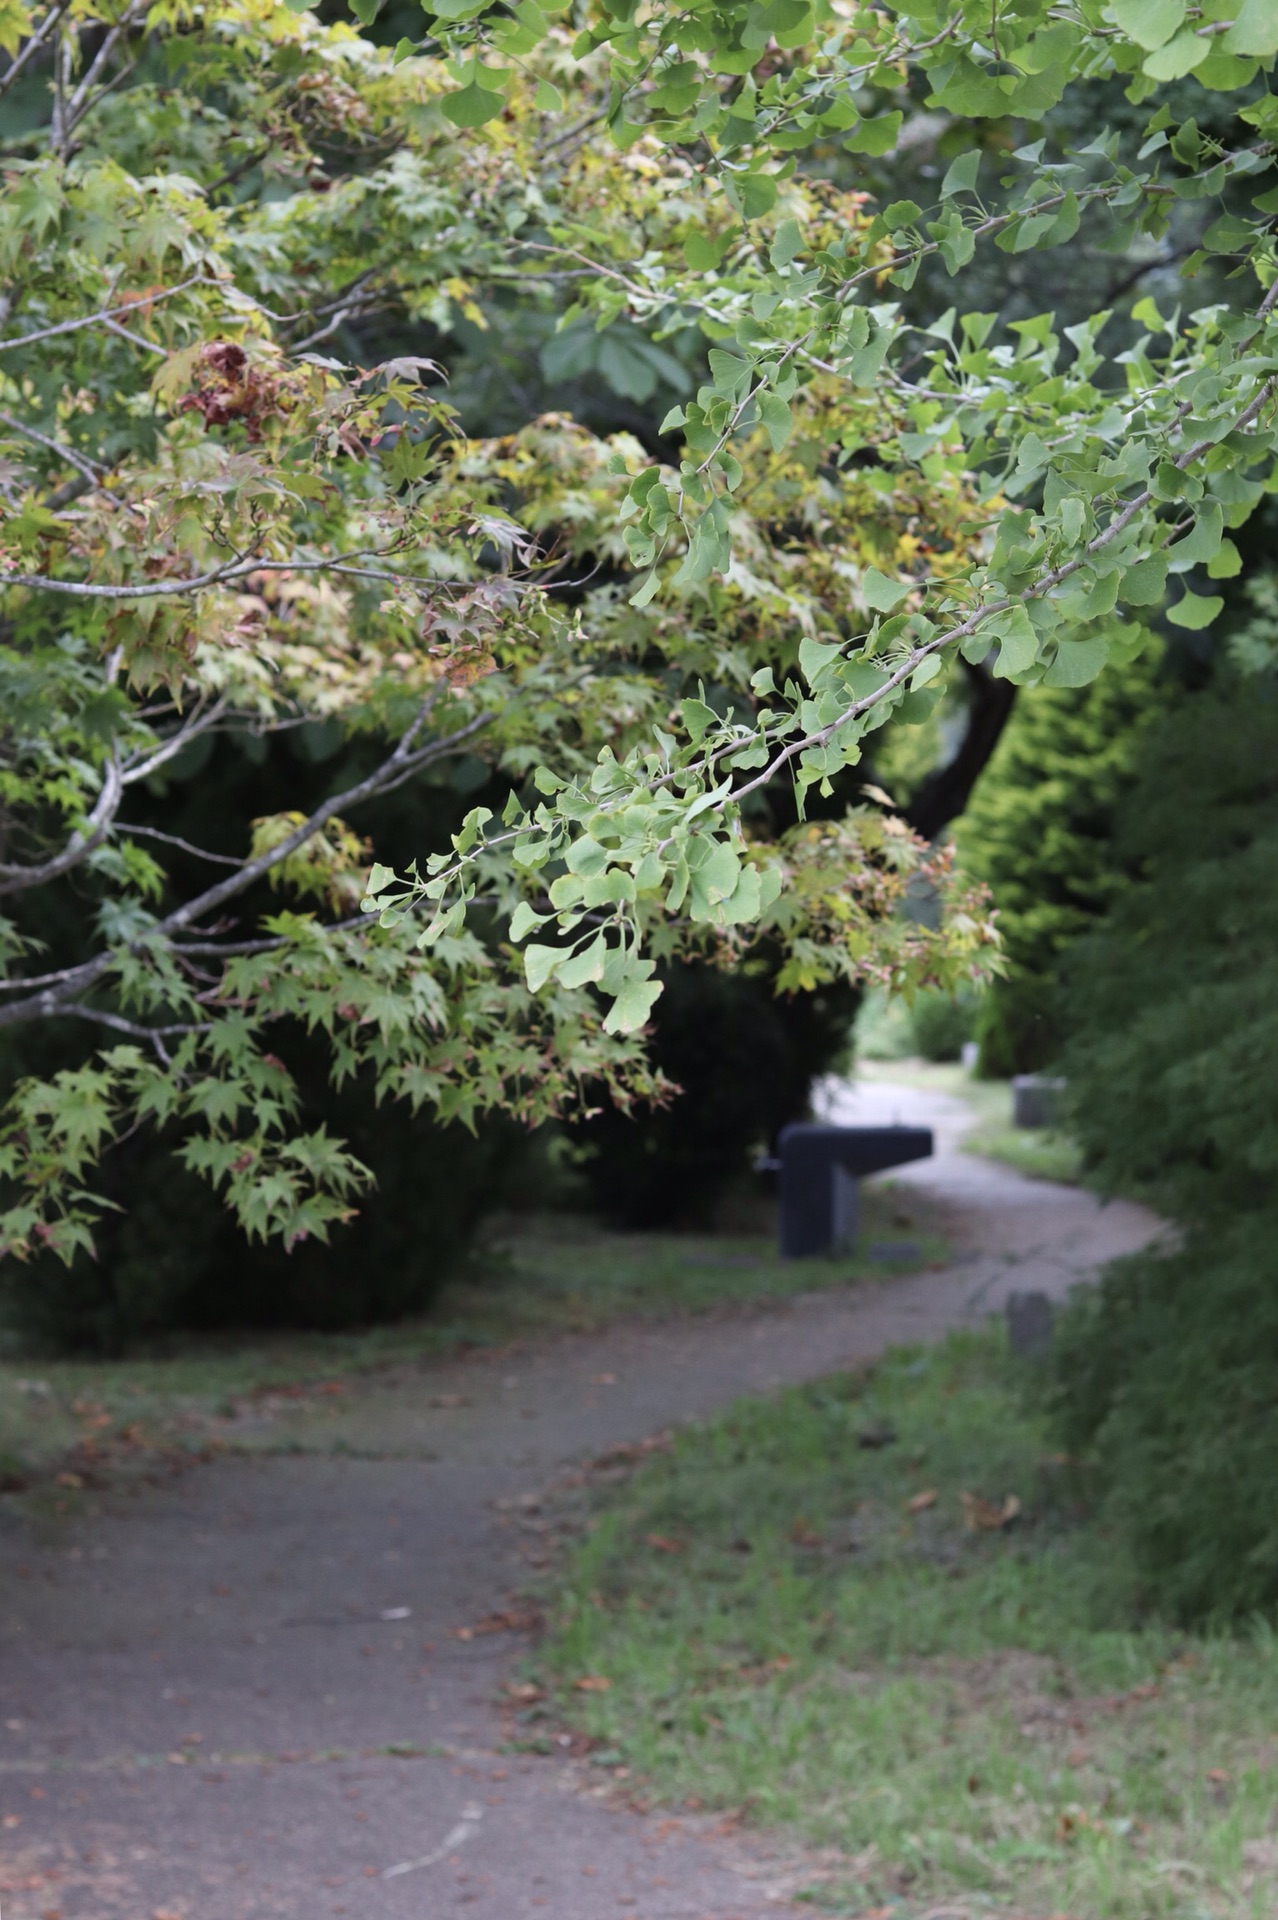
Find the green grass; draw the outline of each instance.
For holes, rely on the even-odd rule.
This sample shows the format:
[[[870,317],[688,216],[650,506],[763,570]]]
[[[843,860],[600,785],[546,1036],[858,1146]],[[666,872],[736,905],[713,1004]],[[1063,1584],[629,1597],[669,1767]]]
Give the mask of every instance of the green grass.
[[[0,1492],[63,1470],[99,1476],[110,1465],[139,1464],[155,1450],[190,1454],[241,1443],[226,1416],[261,1398],[302,1390],[314,1411],[323,1410],[326,1384],[380,1371],[429,1364],[472,1347],[494,1347],[568,1331],[592,1331],[626,1318],[730,1310],[813,1290],[905,1272],[945,1257],[945,1242],[930,1225],[921,1200],[876,1187],[865,1191],[861,1248],[835,1259],[783,1263],[777,1258],[770,1207],[743,1201],[730,1211],[719,1234],[614,1234],[577,1215],[511,1216],[493,1221],[469,1269],[442,1294],[431,1313],[410,1321],[356,1332],[173,1336],[120,1360],[42,1360],[14,1355],[0,1361]],[[904,1261],[881,1255],[907,1236],[914,1252]]]
[[[753,1821],[838,1850],[845,1863],[811,1891],[815,1902],[851,1914],[885,1905],[902,1919],[958,1899],[957,1913],[1000,1911],[1096,1920],[1271,1920],[1278,1907],[1278,1642],[1263,1628],[1241,1639],[1194,1640],[1134,1621],[1129,1573],[1118,1545],[1087,1524],[1074,1469],[1056,1460],[995,1335],[967,1335],[925,1354],[894,1353],[871,1375],[840,1377],[768,1400],[744,1401],[606,1494],[562,1578],[540,1664],[562,1710],[660,1800],[745,1811]],[[1014,1495],[1023,1515],[1003,1530],[975,1530],[965,1523],[964,1493],[998,1511]]]

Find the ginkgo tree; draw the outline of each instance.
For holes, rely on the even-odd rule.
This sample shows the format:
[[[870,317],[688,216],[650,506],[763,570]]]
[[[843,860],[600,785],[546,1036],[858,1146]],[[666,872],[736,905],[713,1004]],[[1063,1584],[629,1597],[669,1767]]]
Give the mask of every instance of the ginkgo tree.
[[[762,940],[782,949],[782,989],[867,977],[904,990],[981,970],[997,947],[989,912],[875,795],[832,815],[881,728],[925,719],[958,667],[1008,682],[1079,686],[1140,646],[1151,609],[1191,629],[1209,624],[1240,555],[1231,537],[1271,483],[1278,351],[1276,12],[1268,0],[700,4],[447,0],[390,44],[371,0],[348,23],[271,0],[2,3],[5,197],[0,212],[0,673],[3,677],[0,1027],[78,1021],[84,1059],[14,1088],[0,1138],[7,1252],[91,1246],[102,1151],[140,1125],[166,1129],[254,1232],[296,1240],[349,1215],[366,1175],[344,1144],[306,1116],[275,1036],[294,1022],[327,1036],[335,1077],[372,1072],[383,1095],[465,1120],[494,1105],[532,1121],[605,1091],[622,1101],[658,1092],[642,1050],[662,959],[702,951],[731,964]],[[485,437],[449,399],[449,342],[511,299],[694,372],[648,437],[596,436],[560,412]],[[1094,243],[1120,254],[1190,217],[1213,298],[1164,312],[1148,296],[1069,325],[965,309],[962,279],[977,258]],[[323,724],[340,729],[358,769],[317,802],[247,820],[235,850],[193,845],[161,824],[163,774],[213,737],[253,740]],[[501,794],[398,872],[366,840],[361,807],[478,756]],[[888,161],[921,109],[964,129],[929,206],[847,190],[830,155]],[[1126,92],[1121,125],[1062,158],[1035,129],[1073,89]],[[953,280],[952,303],[920,315],[910,297],[924,261]],[[936,927],[899,911],[920,873],[943,902]]]

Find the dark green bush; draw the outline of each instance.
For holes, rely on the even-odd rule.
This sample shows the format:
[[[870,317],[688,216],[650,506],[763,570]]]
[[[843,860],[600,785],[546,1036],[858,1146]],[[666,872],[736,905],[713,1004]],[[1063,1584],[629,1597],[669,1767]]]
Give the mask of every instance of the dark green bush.
[[[950,1062],[960,1059],[963,1045],[973,1037],[980,1001],[974,993],[949,995],[938,991],[920,993],[910,1010],[910,1023],[916,1050],[923,1059],[936,1062]]]
[[[1198,1229],[1175,1253],[1149,1252],[1119,1262],[1108,1271],[1100,1287],[1079,1297],[1061,1323],[1056,1366],[1057,1393],[1064,1440],[1071,1451],[1096,1457],[1104,1486],[1103,1519],[1121,1528],[1131,1545],[1149,1609],[1183,1624],[1233,1619],[1278,1609],[1278,1208],[1270,1207],[1216,1230]]]
[[[34,1344],[66,1350],[113,1351],[173,1330],[276,1326],[329,1329],[391,1320],[425,1309],[468,1251],[478,1219],[495,1204],[524,1137],[513,1123],[485,1121],[476,1137],[457,1125],[442,1127],[393,1104],[377,1106],[368,1087],[323,1092],[323,1118],[375,1172],[378,1184],[362,1198],[357,1219],[333,1230],[329,1243],[306,1241],[290,1251],[246,1242],[204,1181],[185,1171],[160,1141],[140,1135],[110,1157],[106,1175],[122,1208],[100,1230],[98,1259],[78,1258],[69,1269],[51,1259],[4,1267],[0,1281],[0,1306],[6,1323]]]
[[[1140,741],[1151,714],[1167,703],[1159,692],[1159,652],[1152,645],[1133,662],[1109,669],[1085,689],[1023,688],[1004,735],[956,830],[963,867],[993,888],[1009,973],[993,982],[980,1002],[974,1034],[981,1044],[980,1071],[991,1078],[1038,1070],[1053,1063],[1066,1036],[1066,1015],[1061,973],[1063,954],[1108,908],[1124,884],[1124,872],[1113,851],[1113,836],[1136,776]]]
[[[1158,1248],[1111,1267],[1094,1296],[1078,1300],[1062,1326],[1054,1390],[1066,1444],[1096,1460],[1105,1516],[1128,1534],[1151,1606],[1183,1621],[1278,1610],[1278,1014],[1278,688],[1258,678],[1237,690],[1192,695],[1144,743],[1140,781],[1128,804],[1119,853],[1142,877],[1117,900],[1102,928],[1071,953],[1070,1021],[1076,1036],[1065,1057],[1075,1126],[1091,1168],[1104,1187],[1146,1193],[1181,1233],[1180,1245]]]
[[[653,1053],[657,1066],[682,1090],[666,1107],[627,1115],[609,1107],[575,1133],[587,1151],[582,1168],[593,1206],[618,1225],[639,1230],[707,1225],[726,1190],[747,1173],[757,1152],[768,1147],[784,1124],[805,1115],[812,1078],[832,1067],[847,1044],[856,997],[848,989],[777,999],[767,973],[724,972],[702,964],[671,966],[655,1011]]]

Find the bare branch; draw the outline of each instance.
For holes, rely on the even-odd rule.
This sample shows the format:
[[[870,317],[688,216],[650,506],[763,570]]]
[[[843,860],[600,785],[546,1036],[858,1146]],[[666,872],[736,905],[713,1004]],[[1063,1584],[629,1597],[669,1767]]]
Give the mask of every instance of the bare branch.
[[[122,795],[123,784],[118,761],[113,757],[109,763],[101,791],[84,828],[75,830],[60,853],[43,862],[27,866],[0,863],[0,896],[27,890],[57,878],[77,865],[107,837]]]
[[[280,842],[166,916],[148,931],[146,945],[172,938],[242,894],[320,831],[331,819],[370,798],[394,790],[433,759],[447,755],[491,722],[491,714],[480,714],[464,726],[415,750],[413,746],[442,690],[437,684],[392,752],[369,776],[325,801]],[[109,970],[115,962],[115,951],[105,951],[59,976],[51,976],[39,991],[0,1007],[0,1027],[14,1025],[65,1010]]]
[[[135,4],[128,7],[118,22],[111,27],[75,91],[66,103],[62,117],[61,135],[64,144],[93,103],[93,90],[122,37],[145,17],[146,5]]]
[[[153,839],[173,846],[203,861],[235,867],[240,866],[240,857],[220,855],[197,846],[178,836],[170,834],[155,828],[120,822],[116,830],[123,835]]]
[[[221,284],[214,276],[201,272],[170,288],[147,293],[145,298],[133,297],[118,305],[78,319],[64,322],[20,336],[0,340],[0,352],[25,347],[111,321],[122,315],[137,311],[140,306],[152,306],[173,298],[196,286]]]
[[[229,709],[229,699],[225,696],[203,711],[198,705],[193,709],[190,720],[174,732],[160,747],[140,761],[127,761],[122,774],[122,785],[131,786],[148,777],[173,758],[195,739],[204,734],[226,715]]]
[[[0,411],[0,423],[45,449],[76,469],[93,486],[97,486],[107,469],[63,443],[57,441],[5,411]]]
[[[57,26],[69,4],[69,0],[57,0],[43,20],[35,29],[0,80],[0,98],[7,94],[19,77],[27,64],[43,47],[49,36]]]
[[[165,1025],[156,1027],[133,1021],[116,1013],[79,1004],[69,1004],[53,1010],[59,1015],[78,1017],[145,1042],[152,1046],[166,1068],[172,1065],[171,1057],[164,1043],[165,1039],[177,1036],[211,1031],[211,1023]]]

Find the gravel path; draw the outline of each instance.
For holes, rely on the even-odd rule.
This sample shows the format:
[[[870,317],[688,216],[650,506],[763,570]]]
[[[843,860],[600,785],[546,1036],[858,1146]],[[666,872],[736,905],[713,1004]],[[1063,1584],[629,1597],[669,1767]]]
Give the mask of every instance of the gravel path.
[[[800,1297],[784,1306],[665,1325],[632,1326],[380,1379],[305,1417],[301,1453],[233,1455],[155,1488],[100,1497],[83,1517],[44,1538],[0,1517],[0,1908],[5,1920],[391,1920],[745,1920],[791,1910],[803,1862],[700,1819],[644,1814],[597,1786],[573,1753],[520,1754],[501,1692],[526,1638],[510,1615],[521,1583],[542,1552],[537,1491],[574,1464],[712,1411],[737,1394],[813,1377],[900,1341],[929,1338],[995,1310],[1014,1287],[1062,1294],[1105,1259],[1147,1241],[1157,1225],[1143,1210],[1037,1182],[956,1151],[969,1112],[955,1099],[881,1083],[825,1089],[830,1118],[932,1124],[939,1153],[897,1175],[941,1205],[956,1254],[951,1266],[906,1280]]]

